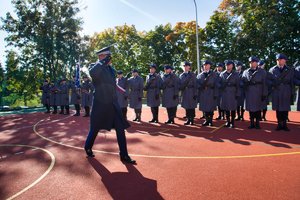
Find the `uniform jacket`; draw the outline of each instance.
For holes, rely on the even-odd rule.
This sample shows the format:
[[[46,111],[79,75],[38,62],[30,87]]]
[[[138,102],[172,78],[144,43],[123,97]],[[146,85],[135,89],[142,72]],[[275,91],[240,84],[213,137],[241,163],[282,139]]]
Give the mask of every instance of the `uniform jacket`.
[[[128,81],[129,91],[129,104],[130,108],[137,109],[141,109],[142,107],[142,101],[143,93],[144,83],[143,79],[139,76],[135,77],[131,77]]]
[[[181,74],[179,78],[180,78],[180,82],[181,94],[182,98],[181,103],[182,107],[186,109],[193,109],[197,107],[197,98],[198,93],[197,86],[197,82],[196,75],[192,72],[185,72]]]
[[[171,74],[164,74],[162,77],[162,84],[161,89],[162,87],[162,106],[168,108],[177,107],[177,106],[179,102],[179,91],[180,87],[179,78],[173,73],[169,73]]]
[[[152,74],[149,74],[146,78],[146,82],[144,88],[145,91],[147,91],[147,96],[146,94],[147,102],[147,106],[152,107],[158,107],[160,104],[160,92],[162,81],[160,76],[156,73]]]

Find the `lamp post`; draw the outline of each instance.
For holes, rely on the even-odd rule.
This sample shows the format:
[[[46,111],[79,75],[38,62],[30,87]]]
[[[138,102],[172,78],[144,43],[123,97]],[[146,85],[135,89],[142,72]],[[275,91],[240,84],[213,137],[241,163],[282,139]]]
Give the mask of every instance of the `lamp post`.
[[[197,7],[196,0],[194,0],[195,9],[196,15],[196,40],[197,56],[197,70],[199,75],[200,73],[200,63],[199,52],[200,54],[199,48],[199,44],[198,40],[199,42],[198,35],[198,20]]]

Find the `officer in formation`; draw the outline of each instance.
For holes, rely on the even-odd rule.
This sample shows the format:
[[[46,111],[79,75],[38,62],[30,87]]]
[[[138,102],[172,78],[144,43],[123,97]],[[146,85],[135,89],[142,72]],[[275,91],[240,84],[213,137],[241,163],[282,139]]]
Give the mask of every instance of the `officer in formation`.
[[[250,119],[250,124],[249,129],[254,129],[252,128],[260,129],[261,111],[268,94],[267,81],[267,79],[266,72],[260,68],[258,66],[259,59],[255,56],[251,56],[249,59],[250,67],[246,70],[244,72],[242,78],[245,90],[245,95],[246,99],[245,100],[246,110],[249,111]]]
[[[58,88],[58,96],[59,102],[58,100],[61,109],[60,114],[63,114],[68,115],[69,113],[69,87],[66,82],[66,79],[63,78],[60,82],[60,84]]]
[[[240,94],[240,85],[239,74],[235,71],[233,70],[235,63],[231,60],[225,60],[226,70],[220,74],[220,78],[221,80],[220,84],[222,89],[221,96],[221,104],[220,102],[221,109],[225,111],[227,121],[225,127],[235,128],[234,127],[234,123],[237,106],[237,99],[239,98]]]
[[[216,120],[222,120],[220,119],[224,120],[225,118],[225,112],[221,109],[220,105],[221,99],[221,93],[222,91],[219,86],[219,89],[218,94],[219,94],[217,98],[217,102],[218,118],[217,116]],[[218,64],[217,62],[216,69],[215,69],[217,76],[218,74],[218,83],[220,83],[221,82],[220,75],[223,71],[224,69],[224,64],[220,62]]]
[[[244,108],[245,100],[245,96],[244,85],[242,80],[243,70],[243,63],[239,61],[236,61],[236,71],[239,75],[240,81],[239,87],[240,85],[240,96],[238,97],[237,104],[237,116],[236,121],[244,121],[244,114],[245,110]]]
[[[80,116],[80,108],[81,98],[81,94],[80,87],[79,89],[76,85],[76,76],[73,76],[73,82],[72,80],[69,84],[69,87],[71,91],[71,100],[70,104],[73,104],[75,108],[76,113],[72,116]]]
[[[121,70],[117,71],[116,85],[117,87],[117,96],[118,102],[121,108],[122,112],[123,115],[125,119],[127,119],[127,115],[128,97],[129,92],[128,89],[128,84],[127,79],[123,76],[123,72],[124,71]]]
[[[271,75],[272,85],[273,89],[272,90],[272,109],[277,111],[276,112],[277,122],[277,126],[276,130],[280,130],[289,131],[289,128],[287,127],[288,113],[291,109],[291,104],[293,103],[294,97],[294,70],[286,65],[287,57],[283,54],[277,54],[276,57],[277,65],[271,68],[269,71]]]
[[[269,104],[269,99],[270,93],[272,90],[272,86],[271,75],[269,71],[266,71],[265,66],[265,62],[264,60],[260,60],[258,63],[258,67],[263,70],[264,70],[266,74],[266,78],[267,84],[268,94],[266,98],[263,103],[262,108],[262,121],[267,121],[266,117],[267,111],[267,107]]]
[[[144,89],[147,93],[146,95],[147,101],[147,107],[148,105],[151,109],[152,115],[152,120],[149,121],[149,123],[158,123],[158,117],[160,101],[160,91],[162,82],[161,78],[156,72],[156,68],[157,68],[156,64],[150,64],[150,71],[149,75],[147,75],[145,84]]]
[[[129,95],[129,107],[135,110],[136,117],[133,121],[141,122],[142,104],[143,90],[144,86],[144,82],[143,78],[140,77],[137,69],[133,69],[132,72],[132,77],[128,79]]]
[[[119,148],[120,152],[120,160],[127,163],[134,164],[137,162],[131,159],[128,154],[127,147],[125,132],[126,128],[131,127],[123,115],[117,99],[116,90],[115,71],[111,65],[111,53],[109,47],[108,47],[96,52],[100,60],[94,66],[90,68],[89,72],[93,82],[95,89],[93,101],[93,104],[90,121],[90,128],[86,142],[84,148],[88,157],[94,157],[92,149],[96,137],[100,129],[102,129],[110,131],[111,129],[115,129]]]
[[[41,91],[42,89],[42,96],[41,101],[44,106],[45,106],[46,110],[45,114],[46,113],[50,113],[50,85],[48,81],[49,80],[45,80],[43,84],[40,88]]]
[[[168,116],[168,120],[164,123],[167,124],[175,124],[174,119],[176,116],[177,107],[179,102],[179,93],[180,87],[179,78],[172,72],[173,68],[169,65],[165,65],[164,68],[165,73],[162,77],[162,87],[161,85],[162,91],[162,106],[166,108],[167,110]]]
[[[94,87],[92,83],[86,75],[84,76],[83,77],[83,82],[81,86],[81,104],[83,108],[84,106],[85,112],[84,118],[85,117],[89,117],[90,115],[90,107],[92,106],[93,96]]]
[[[300,65],[295,68],[295,71],[294,74],[295,72],[294,79],[295,77],[294,82],[295,86],[298,86],[297,99],[297,111],[300,111]]]
[[[211,69],[212,62],[207,60],[206,60],[203,65],[203,71],[197,77],[198,89],[200,90],[199,95],[200,93],[199,102],[199,109],[204,112],[205,120],[205,122],[201,125],[206,126],[212,126],[213,115],[217,105],[217,97],[219,96],[218,92],[219,88],[218,85],[219,77],[218,79],[218,74],[212,70]]]
[[[197,95],[198,91],[197,86],[197,82],[196,75],[191,70],[191,63],[186,61],[184,63],[184,71],[180,76],[180,83],[182,95],[182,99],[181,106],[186,110],[186,114],[187,120],[184,124],[185,125],[194,125],[195,111],[196,106],[197,108]]]
[[[53,107],[53,111],[52,114],[57,114],[57,107],[59,104],[59,96],[58,92],[59,90],[57,86],[54,81],[51,81],[50,88],[50,106]]]

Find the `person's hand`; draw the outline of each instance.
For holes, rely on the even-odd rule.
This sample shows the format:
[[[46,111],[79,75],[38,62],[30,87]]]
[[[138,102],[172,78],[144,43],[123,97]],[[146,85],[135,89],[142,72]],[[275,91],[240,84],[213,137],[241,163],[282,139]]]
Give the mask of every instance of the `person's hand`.
[[[193,96],[193,99],[196,100],[197,98],[197,96]]]
[[[142,98],[140,97],[138,97],[138,101],[142,101]]]

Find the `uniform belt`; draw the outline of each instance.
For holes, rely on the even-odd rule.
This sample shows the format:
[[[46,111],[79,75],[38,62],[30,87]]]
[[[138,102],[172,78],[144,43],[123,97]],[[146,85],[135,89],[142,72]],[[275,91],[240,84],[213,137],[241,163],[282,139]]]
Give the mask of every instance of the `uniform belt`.
[[[258,85],[262,84],[262,82],[250,82],[249,85]]]
[[[187,88],[194,88],[194,86],[187,86]]]
[[[236,87],[236,85],[234,84],[232,85],[227,85],[224,87]]]

